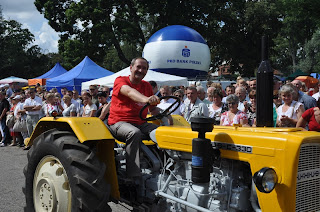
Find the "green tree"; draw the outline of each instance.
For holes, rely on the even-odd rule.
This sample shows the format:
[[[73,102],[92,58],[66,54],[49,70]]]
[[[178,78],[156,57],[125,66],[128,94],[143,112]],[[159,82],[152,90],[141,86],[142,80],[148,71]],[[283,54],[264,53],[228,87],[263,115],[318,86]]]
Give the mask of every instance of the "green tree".
[[[27,78],[35,77],[39,74],[44,73],[46,65],[48,61],[47,57],[41,53],[41,49],[37,46],[32,44],[34,37],[28,29],[23,29],[21,24],[14,20],[5,20],[2,15],[2,11],[0,9],[0,74],[0,78],[4,78],[12,75]]]
[[[320,73],[320,31],[319,29],[313,34],[312,39],[305,43],[303,50],[301,54],[302,55],[302,59],[299,61],[298,68],[307,73],[310,73],[315,72]]]
[[[307,0],[303,1],[289,0],[280,0],[278,6],[281,12],[281,18],[282,26],[277,37],[274,40],[275,44],[273,49],[276,53],[272,59],[274,67],[280,69],[284,72],[289,73],[295,71],[297,65],[301,57],[300,53],[306,41],[310,40],[312,36],[315,31],[319,26],[320,16],[319,18],[320,8],[320,2],[316,0]]]

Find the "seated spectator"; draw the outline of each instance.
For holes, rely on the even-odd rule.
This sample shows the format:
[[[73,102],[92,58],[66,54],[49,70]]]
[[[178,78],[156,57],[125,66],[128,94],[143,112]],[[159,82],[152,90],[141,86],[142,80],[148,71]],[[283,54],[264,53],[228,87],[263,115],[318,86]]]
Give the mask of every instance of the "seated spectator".
[[[223,94],[221,89],[214,89],[212,94],[213,96],[213,102],[209,107],[209,117],[214,119],[214,124],[216,125],[220,125],[221,115],[223,113],[228,110],[227,105],[226,105],[222,102]]]
[[[82,96],[83,104],[84,104],[83,109],[81,115],[83,117],[94,117],[97,109],[96,103],[95,105],[92,101],[92,97],[89,93],[85,92],[84,92]]]
[[[221,115],[221,118],[220,125],[225,126],[232,126],[235,124],[239,124],[243,126],[249,126],[248,123],[248,119],[246,113],[240,110],[238,110],[239,98],[234,94],[232,94],[227,97],[226,102],[228,106],[229,110],[225,112]]]
[[[63,96],[64,108],[62,112],[62,115],[65,117],[74,117],[76,116],[76,112],[77,108],[76,107],[71,101],[71,96],[70,96],[67,94]]]
[[[282,105],[277,108],[277,126],[282,127],[296,127],[297,122],[298,120],[301,116],[304,111],[305,111],[302,103],[293,100],[293,95],[297,95],[296,91],[292,85],[288,84],[283,86],[282,86],[280,90],[280,94],[283,102],[285,102]]]

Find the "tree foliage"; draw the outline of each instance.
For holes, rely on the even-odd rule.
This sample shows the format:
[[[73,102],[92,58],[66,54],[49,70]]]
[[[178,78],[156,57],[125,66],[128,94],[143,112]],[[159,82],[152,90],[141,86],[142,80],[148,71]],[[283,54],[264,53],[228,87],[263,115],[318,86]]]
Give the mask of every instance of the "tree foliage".
[[[17,76],[25,78],[35,77],[38,73],[39,74],[43,73],[48,70],[45,69],[48,63],[48,59],[46,55],[41,54],[41,49],[37,46],[32,44],[34,37],[28,29],[23,29],[21,24],[14,20],[6,20],[2,17],[2,13],[0,8],[0,73],[0,79],[10,76]]]

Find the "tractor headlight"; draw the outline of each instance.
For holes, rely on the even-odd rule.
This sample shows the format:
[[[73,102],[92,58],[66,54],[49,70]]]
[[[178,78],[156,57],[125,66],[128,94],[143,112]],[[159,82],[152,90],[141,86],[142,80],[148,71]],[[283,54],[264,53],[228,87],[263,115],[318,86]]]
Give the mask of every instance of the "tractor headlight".
[[[254,174],[253,179],[255,184],[257,188],[260,192],[269,193],[274,189],[278,179],[276,172],[271,168],[265,167],[263,168]]]

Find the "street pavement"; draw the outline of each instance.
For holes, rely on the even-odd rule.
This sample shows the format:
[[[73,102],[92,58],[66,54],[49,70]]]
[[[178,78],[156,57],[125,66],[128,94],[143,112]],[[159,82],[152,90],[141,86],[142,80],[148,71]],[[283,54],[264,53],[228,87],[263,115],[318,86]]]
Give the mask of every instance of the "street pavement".
[[[22,189],[24,182],[23,168],[27,163],[27,151],[15,146],[11,147],[7,146],[8,147],[0,147],[0,212],[23,212],[25,205],[25,198]],[[132,210],[131,207],[123,203],[116,204],[111,202],[109,204],[114,212],[128,212]]]

